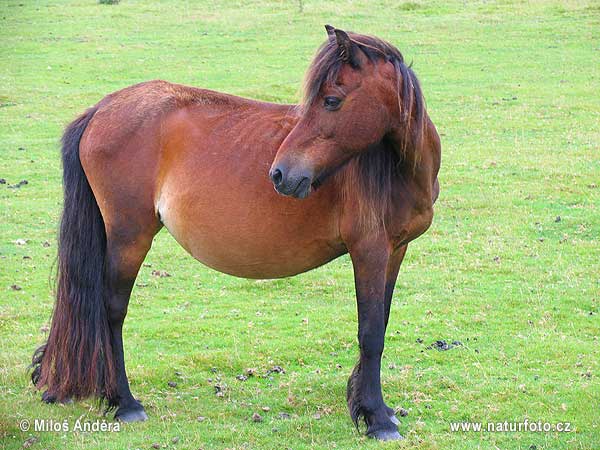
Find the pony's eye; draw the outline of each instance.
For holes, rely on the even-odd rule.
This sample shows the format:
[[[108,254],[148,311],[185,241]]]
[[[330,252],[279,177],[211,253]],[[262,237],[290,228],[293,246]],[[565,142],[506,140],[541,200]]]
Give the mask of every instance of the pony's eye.
[[[327,110],[332,111],[334,111],[338,109],[341,105],[342,101],[340,98],[333,96],[328,96],[324,98],[324,106]]]

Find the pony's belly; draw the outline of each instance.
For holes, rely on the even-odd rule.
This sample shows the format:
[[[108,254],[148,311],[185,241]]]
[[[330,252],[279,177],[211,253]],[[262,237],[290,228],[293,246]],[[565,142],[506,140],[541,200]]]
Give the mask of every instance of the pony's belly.
[[[261,253],[230,255],[207,246],[196,245],[195,247],[188,250],[197,260],[210,267],[221,272],[238,277],[258,279],[270,279],[291,276],[316,268],[331,261],[345,252],[341,251],[334,252],[329,251],[318,254],[306,255],[300,258],[288,258],[284,261],[276,261],[271,254]]]
[[[200,262],[218,271],[239,277],[261,279],[288,277],[307,271],[322,265],[346,253],[346,248],[339,238],[335,225],[328,217],[310,220],[312,214],[306,214],[304,207],[310,202],[287,199],[283,200],[297,202],[297,213],[289,209],[280,211],[271,204],[258,205],[254,203],[253,208],[243,208],[244,202],[232,202],[227,198],[212,197],[210,201],[197,195],[193,204],[182,198],[161,201],[158,207],[163,224],[183,248]]]
[[[269,240],[269,236],[259,235],[247,236],[243,241],[239,238],[232,238],[229,232],[214,232],[202,227],[197,228],[196,231],[172,229],[167,226],[170,232],[181,245],[196,259],[206,265],[218,271],[238,277],[260,279],[280,278],[295,275],[312,269],[322,265],[345,253],[342,247],[334,248],[324,242],[306,242],[299,245],[288,245],[282,242],[274,242]]]

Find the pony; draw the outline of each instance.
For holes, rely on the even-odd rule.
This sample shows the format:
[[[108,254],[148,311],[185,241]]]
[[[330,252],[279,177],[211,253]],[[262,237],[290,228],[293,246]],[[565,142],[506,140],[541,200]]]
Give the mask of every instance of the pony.
[[[320,47],[306,75],[304,96],[300,105],[273,104],[158,80],[133,85],[108,95],[68,125],[62,138],[64,208],[60,224],[56,299],[47,342],[34,353],[32,379],[47,403],[94,397],[105,399],[119,421],[132,422],[148,419],[142,404],[132,396],[126,372],[123,348],[123,325],[135,279],[156,233],[164,226],[182,247],[207,266],[234,276],[258,279],[286,277],[309,271],[349,252],[353,266],[357,301],[359,358],[347,382],[347,406],[357,428],[361,417],[367,425],[366,435],[383,440],[401,439],[394,410],[384,403],[380,381],[381,360],[395,282],[409,243],[429,229],[439,189],[437,178],[441,154],[440,138],[428,115],[418,79],[396,47],[376,37],[348,32],[326,25],[327,41]]]

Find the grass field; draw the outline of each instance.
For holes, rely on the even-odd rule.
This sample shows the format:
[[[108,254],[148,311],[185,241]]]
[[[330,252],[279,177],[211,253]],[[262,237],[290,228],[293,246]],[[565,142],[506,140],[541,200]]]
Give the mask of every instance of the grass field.
[[[43,449],[257,448],[550,449],[599,449],[600,439],[600,7],[593,1],[399,1],[180,2],[123,0],[117,5],[101,5],[94,1],[0,1],[0,177],[7,181],[0,185],[0,447]],[[144,404],[151,420],[125,426],[117,433],[19,431],[22,419],[95,420],[102,414],[91,401],[64,406],[45,406],[31,386],[26,369],[33,349],[44,341],[53,301],[50,281],[56,252],[56,227],[62,201],[58,141],[65,123],[109,92],[143,80],[159,78],[276,102],[296,102],[303,73],[325,35],[324,23],[385,38],[399,47],[420,77],[431,116],[443,138],[441,193],[432,230],[411,245],[397,284],[381,377],[387,402],[409,411],[399,428],[406,441],[386,445],[367,439],[353,428],[345,406],[345,382],[357,358],[355,302],[350,260],[346,257],[296,278],[268,282],[237,279],[206,269],[186,254],[164,230],[158,236],[136,283],[125,330],[126,359],[133,392]],[[571,422],[572,433],[514,433],[450,432],[450,421],[519,422]],[[427,348],[441,339],[464,344],[445,352]],[[235,378],[251,367],[257,374],[243,382]],[[286,373],[267,373],[273,366],[282,366]],[[152,276],[154,270],[167,271],[171,277]],[[262,422],[252,421],[253,412],[262,415]]]

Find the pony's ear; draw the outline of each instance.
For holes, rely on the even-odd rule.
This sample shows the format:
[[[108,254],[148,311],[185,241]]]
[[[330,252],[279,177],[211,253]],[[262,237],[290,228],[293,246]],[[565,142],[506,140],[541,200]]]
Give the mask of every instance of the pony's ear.
[[[357,45],[353,42],[345,31],[338,29],[332,29],[339,48],[339,53],[341,58],[344,62],[350,64],[352,67],[356,68],[360,67],[359,54],[360,50]]]
[[[334,42],[336,39],[335,32],[335,28],[332,26],[326,23],[325,28],[330,42]]]

